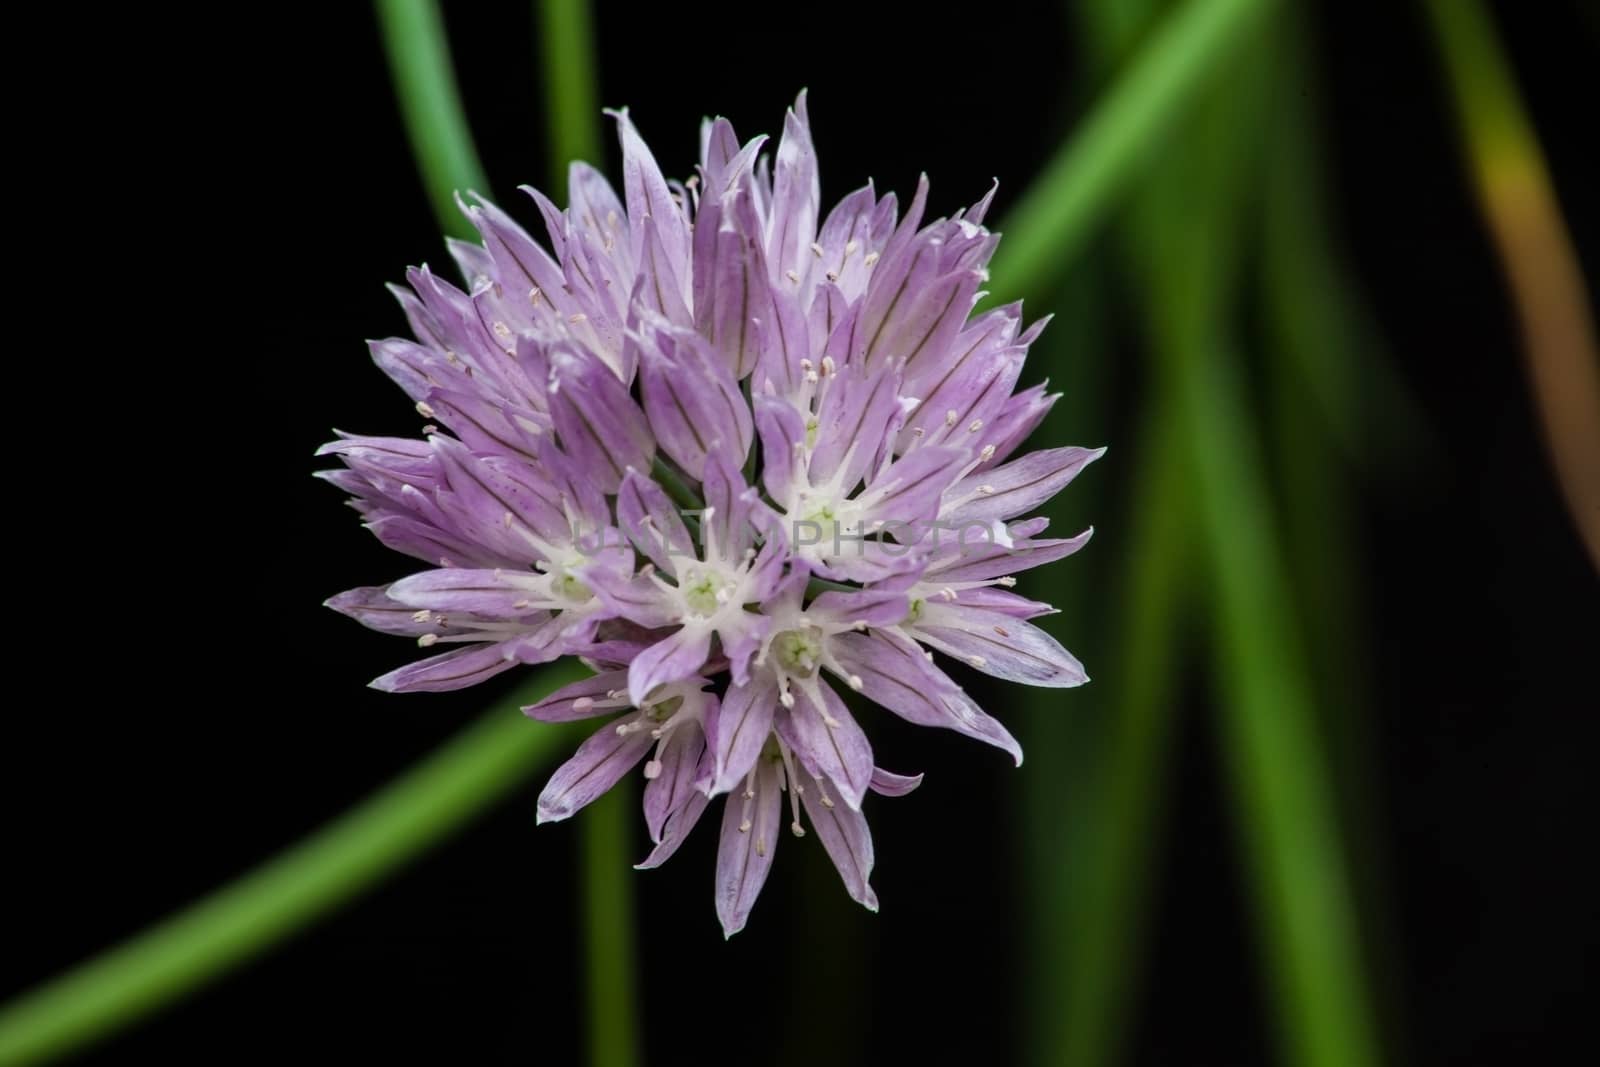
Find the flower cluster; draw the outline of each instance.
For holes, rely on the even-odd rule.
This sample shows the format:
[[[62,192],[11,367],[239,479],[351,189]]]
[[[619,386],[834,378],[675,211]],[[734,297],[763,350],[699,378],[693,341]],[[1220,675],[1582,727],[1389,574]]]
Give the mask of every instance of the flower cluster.
[[[416,338],[373,342],[372,355],[429,422],[423,439],[345,436],[323,448],[344,466],[328,472],[382,543],[429,566],[388,586],[352,589],[328,603],[369,626],[445,649],[376,680],[389,691],[453,691],[519,665],[578,655],[598,673],[525,710],[539,721],[607,720],[551,778],[539,800],[540,821],[568,818],[643,762],[645,818],[655,849],[640,866],[655,867],[675,851],[715,797],[723,796],[716,907],[726,933],[741,929],[769,871],[788,793],[792,833],[803,834],[802,810],[856,900],[874,909],[872,842],[860,809],[867,792],[901,796],[921,781],[883,771],[840,691],[851,691],[916,724],[949,728],[1022,756],[1015,739],[936,664],[935,651],[999,678],[1045,687],[1084,683],[1080,663],[1030,620],[1052,609],[1015,593],[1013,573],[1070,555],[1088,538],[1043,539],[1044,519],[1021,519],[1065,486],[1099,451],[1065,447],[1012,456],[1054,403],[1042,386],[1015,390],[1026,351],[1044,323],[1023,330],[1019,304],[973,314],[997,237],[981,225],[992,193],[966,211],[923,225],[925,179],[904,214],[869,184],[821,215],[817,166],[802,94],[770,162],[761,137],[741,145],[725,119],[703,124],[698,174],[682,184],[666,180],[625,112],[616,115],[623,157],[623,197],[591,166],[573,164],[567,210],[529,189],[548,231],[548,250],[498,208],[478,198],[462,205],[483,244],[451,243],[466,289],[419,267],[396,292]]]

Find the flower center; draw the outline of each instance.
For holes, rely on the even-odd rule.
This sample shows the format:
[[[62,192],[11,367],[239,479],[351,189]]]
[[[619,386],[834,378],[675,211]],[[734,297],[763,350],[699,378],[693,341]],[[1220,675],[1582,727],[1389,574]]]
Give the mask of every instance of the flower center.
[[[684,602],[691,611],[702,617],[708,617],[716,613],[725,601],[730,584],[711,571],[695,569],[687,572],[682,589]]]
[[[823,653],[820,631],[813,628],[782,631],[773,638],[772,646],[778,664],[785,673],[793,677],[807,678],[815,674]]]
[[[593,597],[593,591],[580,579],[563,568],[551,577],[551,589],[554,594],[573,603],[585,603]]]
[[[643,709],[645,714],[653,721],[657,723],[665,722],[682,706],[684,698],[680,695],[647,706]]]

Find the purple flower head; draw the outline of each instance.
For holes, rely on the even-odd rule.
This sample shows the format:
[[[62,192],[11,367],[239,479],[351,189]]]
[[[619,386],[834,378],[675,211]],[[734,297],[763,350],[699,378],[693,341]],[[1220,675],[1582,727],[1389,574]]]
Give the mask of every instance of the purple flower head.
[[[390,691],[460,689],[514,666],[578,655],[603,671],[524,710],[539,721],[607,720],[552,777],[539,800],[539,821],[566,819],[642,764],[645,821],[655,848],[639,867],[664,863],[715,799],[724,797],[715,906],[726,934],[741,930],[769,871],[787,806],[791,833],[815,832],[854,899],[874,910],[872,841],[861,809],[868,793],[903,796],[921,781],[877,768],[867,734],[844,698],[976,738],[1022,759],[1016,740],[937,665],[941,655],[1010,682],[1067,688],[1088,681],[1080,663],[1031,620],[1052,610],[1013,591],[1016,573],[1075,553],[1089,538],[1043,539],[1044,519],[1027,518],[1101,453],[1072,447],[1013,455],[1055,402],[1040,386],[1016,391],[1025,354],[1045,323],[1024,327],[1019,304],[973,314],[998,237],[981,225],[993,191],[968,210],[924,224],[925,179],[905,211],[867,185],[824,214],[803,93],[769,158],[764,137],[741,145],[726,119],[703,124],[698,174],[683,183],[666,180],[625,112],[615,113],[623,154],[622,196],[590,166],[573,164],[566,211],[529,189],[547,233],[543,244],[490,202],[461,201],[483,244],[451,243],[464,289],[420,267],[396,291],[415,337],[374,342],[371,354],[429,422],[422,439],[344,436],[322,449],[345,465],[327,473],[382,542],[428,566],[385,587],[351,589],[328,604],[368,626],[444,648],[373,682]]]

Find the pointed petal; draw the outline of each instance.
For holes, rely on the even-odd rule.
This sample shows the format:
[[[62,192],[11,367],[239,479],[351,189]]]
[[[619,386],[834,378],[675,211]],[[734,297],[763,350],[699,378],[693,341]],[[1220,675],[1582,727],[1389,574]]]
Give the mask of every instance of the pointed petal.
[[[648,471],[655,448],[645,421],[620,380],[604,363],[569,350],[558,350],[551,354],[551,375],[549,397],[552,417],[563,447],[605,492],[614,494],[628,468]]]
[[[531,718],[545,722],[568,722],[614,713],[629,706],[624,699],[610,697],[611,693],[626,688],[626,671],[610,671],[591,676],[559,689],[540,701],[521,710]]]
[[[873,771],[871,786],[872,791],[886,796],[897,797],[907,795],[918,787],[922,782],[925,775],[903,776],[875,767]]]
[[[706,748],[706,738],[698,722],[690,721],[675,727],[659,753],[660,771],[644,787],[643,806],[646,822],[652,841],[659,845],[662,841],[667,819],[699,793],[693,785],[702,756]]]
[[[919,640],[994,677],[1040,687],[1062,688],[1080,686],[1089,680],[1080,662],[1046,632],[1031,623],[1006,615],[970,606],[929,601],[913,630]]]
[[[1019,766],[1022,759],[1021,748],[1003,726],[980,710],[948,676],[934,666],[911,639],[882,630],[861,634],[841,634],[834,637],[831,647],[840,664],[863,680],[862,692],[870,699],[912,723],[951,729],[999,747],[1011,754]]]
[[[479,683],[513,666],[517,661],[506,656],[505,643],[476,644],[409,664],[376,679],[370,684],[374,688],[389,692],[441,692],[458,690]]]
[[[686,471],[700,471],[712,450],[724,454],[736,467],[744,463],[753,435],[752,413],[733,374],[694,332],[659,329],[640,348],[640,382],[645,414],[662,449]]]
[[[860,811],[837,804],[827,805],[821,799],[823,784],[808,774],[810,780],[801,791],[801,799],[813,828],[839,873],[850,896],[871,911],[878,911],[878,901],[869,881],[874,861],[873,843],[865,818]]]
[[[756,769],[753,796],[735,793],[725,801],[716,877],[716,910],[726,938],[742,929],[769,873],[777,841],[781,814],[781,792],[777,769],[772,760],[760,760]]]
[[[633,660],[629,668],[629,692],[631,701],[635,706],[643,705],[651,691],[658,685],[684,680],[695,674],[706,661],[710,647],[710,630],[701,625],[686,625],[668,637],[649,647]]]
[[[620,485],[617,503],[618,520],[633,545],[647,556],[667,577],[677,576],[673,556],[695,556],[695,544],[676,507],[657,483],[638,471],[629,471]]]
[[[538,799],[536,822],[541,823],[564,820],[600,796],[638,764],[654,743],[649,730],[631,730],[619,734],[617,723],[608,723],[602,726],[581,745],[573,757],[554,772]]]
[[[826,684],[818,684],[811,691],[796,690],[795,707],[777,719],[777,729],[780,737],[792,748],[808,771],[831,780],[850,809],[858,809],[869,787],[873,769],[872,752],[866,736],[832,688]],[[820,708],[814,701],[820,697]]]
[[[635,865],[636,870],[652,869],[666,862],[678,849],[697,823],[709,803],[709,799],[702,792],[692,791],[682,806],[666,818],[661,831],[660,840],[645,860]]]
[[[544,595],[535,588],[544,580],[539,576],[502,570],[449,568],[426,571],[401,579],[389,587],[389,596],[414,610],[423,609],[441,613],[467,613],[492,619],[518,619],[546,607]],[[540,601],[539,607],[535,607],[533,600]]]
[[[777,690],[769,677],[757,677],[744,686],[730,684],[718,708],[709,713],[706,720],[707,741],[712,759],[710,780],[702,786],[709,796],[732,792],[739,786],[754,765],[771,730],[777,702]]]
[[[1027,512],[1047,501],[1074,479],[1086,466],[1104,454],[1105,448],[1091,450],[1075,447],[1035,451],[990,471],[970,475],[951,487],[946,496],[941,519],[959,523],[1007,519]]]

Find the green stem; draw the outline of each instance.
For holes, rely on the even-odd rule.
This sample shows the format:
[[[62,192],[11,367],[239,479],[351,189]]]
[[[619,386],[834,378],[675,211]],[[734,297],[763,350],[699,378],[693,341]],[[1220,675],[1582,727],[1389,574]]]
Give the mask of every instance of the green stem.
[[[634,972],[636,925],[630,851],[630,829],[638,811],[636,791],[626,779],[583,811],[579,828],[581,835],[585,960],[587,972],[587,1013],[590,1063],[596,1067],[629,1067],[639,1062],[637,1024],[637,979]]]
[[[414,154],[439,223],[446,232],[458,237],[471,239],[475,232],[456,206],[455,192],[471,189],[488,195],[488,183],[477,156],[455,83],[448,43],[437,4],[431,0],[377,0],[376,8],[397,95]]]
[[[1155,840],[1158,836],[1169,741],[1177,722],[1180,617],[1195,591],[1187,578],[1198,561],[1190,538],[1192,503],[1186,489],[1187,453],[1172,421],[1158,416],[1147,422],[1124,574],[1120,586],[1125,607],[1113,656],[1116,687],[1090,801],[1097,818],[1084,830],[1078,880],[1064,938],[1060,998],[1043,1046],[1053,1051],[1046,1061],[1064,1067],[1085,1067],[1117,1061],[1138,971]]]
[[[586,161],[598,167],[602,164],[598,122],[595,64],[588,0],[536,0],[540,23],[540,38],[552,192],[563,187],[569,162]]]
[[[1163,22],[1123,75],[1111,87],[1006,217],[1005,239],[997,251],[992,270],[996,291],[1010,298],[1039,296],[1075,254],[1116,197],[1139,172],[1141,163],[1201,84],[1214,72],[1274,0],[1186,0],[1179,10]]]
[[[676,469],[659,455],[653,461],[652,476],[674,502],[684,509],[692,511],[704,511],[705,504],[690,487],[688,482]]]
[[[566,665],[549,667],[434,754],[353,809],[252,872],[83,965],[0,1009],[0,1064],[33,1063],[70,1052],[168,1004],[314,922],[376,883],[524,783],[529,773],[561,749],[571,732],[530,723],[517,709],[582,676],[582,669]]]

